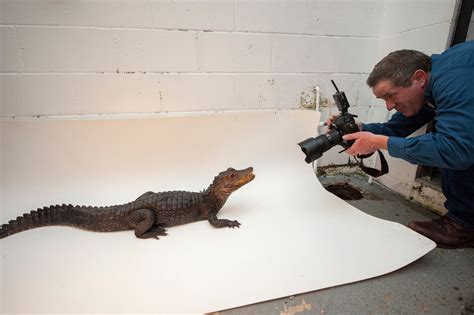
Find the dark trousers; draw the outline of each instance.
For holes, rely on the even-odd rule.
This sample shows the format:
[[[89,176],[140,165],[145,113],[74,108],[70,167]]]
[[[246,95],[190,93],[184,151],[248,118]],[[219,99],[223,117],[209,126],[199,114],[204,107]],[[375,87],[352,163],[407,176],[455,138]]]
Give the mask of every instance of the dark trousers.
[[[442,169],[442,190],[447,199],[445,203],[445,208],[449,211],[448,216],[456,222],[468,228],[474,228],[474,166],[472,166],[465,170],[458,170]]]

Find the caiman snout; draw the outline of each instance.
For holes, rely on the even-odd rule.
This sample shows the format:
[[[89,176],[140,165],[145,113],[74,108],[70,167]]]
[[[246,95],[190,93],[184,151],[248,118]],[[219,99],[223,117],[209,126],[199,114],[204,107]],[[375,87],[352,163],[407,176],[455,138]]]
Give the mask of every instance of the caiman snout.
[[[251,167],[245,168],[247,169],[237,170],[229,167],[226,171],[222,172],[215,178],[214,183],[222,189],[228,193],[234,191],[253,180],[256,177],[253,173],[253,168]]]
[[[253,173],[253,167],[249,167],[249,168],[243,170],[237,171],[235,172],[238,172],[240,176],[240,180],[238,182],[240,186],[242,186],[253,180],[255,177],[255,175]]]

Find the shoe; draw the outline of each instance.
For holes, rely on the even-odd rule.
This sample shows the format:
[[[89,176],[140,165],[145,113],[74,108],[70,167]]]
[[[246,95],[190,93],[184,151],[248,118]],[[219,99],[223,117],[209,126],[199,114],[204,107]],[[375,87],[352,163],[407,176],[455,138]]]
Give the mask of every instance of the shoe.
[[[453,248],[474,247],[474,229],[468,229],[455,222],[447,216],[442,217],[431,221],[419,222],[414,221],[409,223],[408,227],[417,232],[427,237],[436,242],[438,247],[445,248]]]

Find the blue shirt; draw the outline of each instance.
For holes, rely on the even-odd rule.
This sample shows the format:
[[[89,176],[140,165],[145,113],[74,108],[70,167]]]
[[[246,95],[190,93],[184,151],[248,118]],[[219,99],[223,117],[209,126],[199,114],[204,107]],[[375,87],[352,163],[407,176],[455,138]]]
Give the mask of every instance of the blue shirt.
[[[438,55],[432,55],[432,68],[429,78],[428,86],[425,92],[425,101],[432,104],[435,108],[425,105],[415,116],[405,117],[400,112],[395,113],[389,121],[385,123],[362,124],[362,130],[389,136],[388,143],[388,151],[391,156],[403,159],[411,163],[437,167],[441,168],[461,170],[466,169],[474,165],[474,41],[469,41],[455,46]],[[434,118],[436,122],[434,132],[410,138],[406,137]]]

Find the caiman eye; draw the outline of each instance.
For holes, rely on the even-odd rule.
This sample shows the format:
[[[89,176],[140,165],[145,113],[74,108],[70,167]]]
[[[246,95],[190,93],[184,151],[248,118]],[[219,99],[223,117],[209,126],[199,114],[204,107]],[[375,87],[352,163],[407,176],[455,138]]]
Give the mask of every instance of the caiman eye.
[[[231,180],[232,179],[235,178],[235,174],[234,173],[230,175]]]

